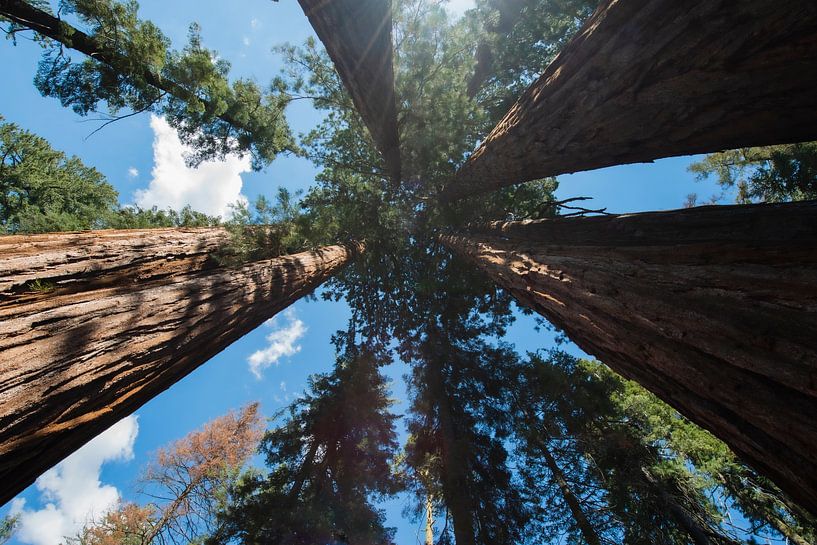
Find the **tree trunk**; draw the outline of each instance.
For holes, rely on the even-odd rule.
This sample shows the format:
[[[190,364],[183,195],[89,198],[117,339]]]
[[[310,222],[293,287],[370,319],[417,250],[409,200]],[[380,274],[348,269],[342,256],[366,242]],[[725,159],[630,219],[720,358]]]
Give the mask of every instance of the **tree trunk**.
[[[60,43],[64,46],[84,54],[103,64],[107,65],[123,76],[137,77],[153,87],[186,102],[200,102],[206,112],[216,111],[217,106],[203,99],[182,85],[163,77],[146,67],[135,64],[135,59],[125,59],[120,53],[101,44],[93,37],[70,25],[64,21],[22,0],[0,0],[0,15],[21,26]],[[215,116],[236,128],[250,132],[252,130],[228,112]]]
[[[171,258],[171,241],[154,262],[143,261],[147,281],[134,269],[126,282],[112,282],[78,291],[73,289],[35,292],[9,298],[0,305],[0,505],[34,481],[37,476],[161,392],[245,334],[317,286],[344,265],[359,248],[336,246],[248,264],[238,268],[203,270],[194,266],[167,276],[162,268]],[[90,263],[110,263],[116,273],[127,260],[111,254],[93,252],[93,246],[81,257]],[[206,262],[194,251],[202,238],[193,236],[194,246],[180,244],[174,256],[189,264]],[[77,277],[70,256],[63,275],[58,268],[44,266],[48,278]],[[100,247],[127,251],[140,244],[106,240],[110,233],[102,233]],[[34,237],[34,246],[43,240],[89,236],[72,234]],[[134,252],[136,262],[144,259],[147,246]],[[190,238],[183,229],[181,239]]]
[[[817,345],[817,201],[769,205],[720,206],[627,215],[500,223],[440,237],[454,252],[474,262],[521,303],[547,317],[583,349],[628,378],[635,380],[692,420],[713,432],[743,458],[813,513],[817,513]]]
[[[547,466],[553,475],[556,482],[586,543],[589,545],[601,545],[600,539],[592,525],[585,515],[578,497],[572,491],[561,469],[543,441],[537,441],[539,449],[543,456]]]
[[[430,493],[426,496],[425,505],[425,545],[434,545],[434,512],[433,499]]]
[[[712,543],[706,530],[696,521],[692,517],[683,506],[678,503],[673,496],[666,491],[663,483],[659,482],[646,467],[641,467],[641,471],[649,487],[653,489],[659,497],[662,503],[676,522],[688,535],[696,545],[711,545]]]
[[[448,201],[543,177],[627,163],[645,162],[664,157],[717,151],[732,148],[817,140],[817,4],[811,0],[741,0],[607,0],[504,117],[464,165],[442,195]]]
[[[814,545],[808,542],[805,538],[792,529],[792,527],[777,516],[771,515],[768,520],[772,527],[782,535],[786,540],[791,542],[794,545]]]
[[[467,457],[461,441],[458,437],[450,403],[446,390],[442,370],[438,360],[439,355],[432,353],[428,359],[429,387],[437,406],[440,432],[443,495],[453,520],[455,540],[457,545],[476,545],[473,512],[469,490]],[[431,352],[439,348],[435,345]]]
[[[355,106],[371,134],[378,149],[384,157],[388,174],[394,183],[398,183],[400,178],[400,155],[394,84],[391,0],[298,0],[301,6],[332,60]]]
[[[49,289],[60,292],[87,290],[98,286],[121,285],[126,282],[143,281],[216,266],[211,256],[229,242],[229,234],[224,228],[164,228],[156,229],[112,230],[51,234],[0,236],[0,307],[32,290],[31,282],[47,283]]]

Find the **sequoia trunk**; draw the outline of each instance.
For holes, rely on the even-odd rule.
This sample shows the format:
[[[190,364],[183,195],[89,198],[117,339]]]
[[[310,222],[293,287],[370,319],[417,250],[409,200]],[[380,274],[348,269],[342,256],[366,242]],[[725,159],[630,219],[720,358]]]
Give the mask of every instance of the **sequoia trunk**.
[[[179,236],[193,241],[190,246],[180,242],[174,255],[171,240],[154,253],[155,260],[146,259],[147,248],[133,252],[136,267],[127,267],[126,257],[92,251],[109,243],[123,251],[134,246],[121,239],[111,244],[122,233],[99,233],[102,244],[90,246],[84,256],[89,264],[111,263],[114,278],[123,266],[129,273],[119,282],[94,282],[85,277],[80,284],[64,286],[62,280],[80,275],[70,257],[62,267],[43,264],[43,278],[56,280],[27,293],[8,293],[0,303],[0,505],[34,481],[37,476],[208,360],[224,348],[306,294],[344,265],[358,248],[335,246],[248,264],[234,269],[212,268],[198,251],[220,237],[219,231],[199,230],[196,237],[183,230]],[[33,246],[52,236],[54,246],[82,234],[32,236]],[[167,275],[162,267],[177,261],[186,265]],[[167,237],[167,229],[156,233]],[[106,278],[104,270],[97,277]]]
[[[39,286],[62,292],[88,289],[94,286],[121,284],[128,281],[153,279],[215,266],[213,255],[229,242],[229,234],[224,228],[160,228],[149,229],[89,231],[70,233],[3,236],[0,240],[0,307],[9,304],[11,299],[32,291],[32,283],[37,282]]]
[[[324,45],[356,107],[368,129],[378,149],[384,157],[389,176],[395,184],[400,180],[400,155],[394,83],[391,1],[385,0],[298,0],[301,6]]]
[[[817,4],[812,0],[744,0],[737,2],[722,0],[607,0],[504,117],[464,165],[442,197],[455,199],[534,179],[619,164],[650,161],[657,158],[715,151],[732,148],[817,140]]]
[[[817,202],[711,207],[627,215],[496,223],[440,238],[459,255],[473,261],[521,303],[547,317],[585,351],[649,389],[693,421],[713,432],[737,453],[813,513],[817,511],[817,347]]]

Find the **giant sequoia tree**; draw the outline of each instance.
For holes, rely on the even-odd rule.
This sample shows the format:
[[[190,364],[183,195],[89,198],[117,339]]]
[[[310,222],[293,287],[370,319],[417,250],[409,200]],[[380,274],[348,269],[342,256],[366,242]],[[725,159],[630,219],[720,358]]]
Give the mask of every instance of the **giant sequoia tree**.
[[[716,151],[732,147],[787,143],[815,139],[815,77],[814,36],[817,29],[817,7],[811,1],[795,0],[774,3],[758,0],[732,4],[702,0],[691,2],[626,0],[603,2],[590,20],[565,47],[534,84],[527,89],[475,151],[447,189],[443,198],[454,199],[546,176],[686,154]]]
[[[815,471],[801,472],[804,467],[815,468],[817,447],[814,424],[810,416],[817,406],[812,384],[815,371],[813,353],[815,314],[809,310],[813,304],[817,231],[814,201],[790,205],[758,205],[747,207],[706,207],[677,211],[614,216],[497,223],[441,238],[451,249],[481,268],[525,305],[548,317],[580,346],[626,376],[638,381],[695,421],[714,432],[742,456],[767,472],[779,485],[813,509],[817,504]]]
[[[253,245],[266,231],[252,231],[240,254],[252,262],[227,269],[193,247],[177,260],[115,263],[112,283],[79,270],[49,279],[34,273],[10,286],[9,302],[28,313],[9,320],[8,339],[36,337],[59,356],[67,343],[55,343],[73,301],[107,311],[108,296],[136,312],[137,331],[122,329],[163,357],[176,348],[192,356],[179,365],[160,359],[148,367],[126,358],[126,347],[101,369],[115,387],[106,402],[136,405],[127,381],[117,382],[126,363],[146,373],[145,392],[172,381],[149,373],[168,369],[174,381],[216,349],[339,268],[351,251],[336,243],[364,239],[367,250],[330,280],[325,297],[345,298],[353,314],[349,333],[340,336],[335,371],[316,378],[310,390],[268,434],[264,443],[269,471],[249,474],[221,515],[224,525],[212,541],[389,543],[391,537],[375,501],[405,485],[418,499],[430,540],[461,545],[546,542],[563,536],[589,543],[732,543],[764,528],[795,542],[811,539],[811,521],[784,495],[739,462],[715,439],[683,441],[699,430],[652,397],[646,404],[605,368],[563,357],[521,359],[510,345],[499,342],[513,318],[513,298],[544,314],[581,346],[715,432],[809,509],[814,509],[815,463],[813,332],[815,229],[813,203],[760,208],[742,207],[617,217],[558,219],[554,179],[535,179],[551,170],[526,170],[528,183],[512,187],[487,182],[477,165],[486,158],[524,168],[500,143],[513,118],[529,129],[522,138],[571,138],[581,126],[541,127],[539,115],[583,112],[583,79],[570,80],[571,66],[589,78],[606,72],[610,47],[626,62],[645,50],[663,58],[662,40],[617,49],[616,21],[651,35],[650,22],[662,21],[688,42],[673,53],[694,66],[698,57],[684,55],[699,37],[727,25],[732,33],[748,27],[775,36],[793,19],[790,38],[757,42],[793,61],[771,68],[755,57],[766,75],[802,91],[809,79],[792,80],[793,67],[808,66],[812,7],[768,15],[768,22],[742,17],[731,27],[720,17],[707,26],[688,13],[676,22],[660,2],[630,19],[635,1],[606,3],[550,69],[502,123],[503,105],[537,73],[591,10],[592,2],[564,2],[551,12],[541,2],[480,1],[478,10],[452,24],[435,1],[407,0],[393,6],[395,106],[400,136],[400,184],[383,141],[393,133],[372,130],[371,94],[363,97],[337,44],[281,47],[287,63],[279,89],[311,97],[326,116],[299,144],[321,171],[298,211],[286,206],[276,230],[295,248],[322,247],[324,254],[302,254],[261,262]],[[409,440],[399,464],[402,483],[394,475],[395,436],[381,367],[398,358],[410,368]],[[600,107],[584,112],[591,127],[556,156],[598,167],[585,154],[600,152],[625,161],[631,158],[597,145],[598,116],[611,111]],[[744,125],[722,122],[721,130],[682,135],[679,149],[656,143],[661,153],[726,143]],[[695,87],[672,76],[683,63],[667,62],[651,77],[621,79],[663,96],[663,84]],[[756,525],[742,534],[726,531],[729,509],[708,500],[714,490],[720,491]],[[480,190],[504,186],[463,203],[449,200],[469,171]],[[298,284],[292,293],[264,280],[283,263],[310,265],[309,272],[290,271],[278,280]],[[188,324],[190,315],[212,328],[164,343],[165,328]],[[552,93],[565,97],[566,110],[533,108]],[[804,121],[794,111],[774,124],[776,136]],[[717,48],[713,60],[719,76],[737,57]],[[591,63],[582,64],[576,43],[596,43]],[[119,289],[117,278],[146,277],[137,290]],[[626,149],[657,151],[613,130]],[[165,306],[161,322],[139,321],[146,309]],[[213,318],[214,303],[228,305],[232,321]],[[653,114],[612,101],[603,107],[641,115]],[[704,77],[713,92],[702,104],[717,105],[722,89]],[[812,95],[797,94],[796,106],[811,105]],[[147,341],[137,335],[143,328],[158,334]],[[485,62],[503,70],[486,77]],[[621,94],[639,106],[639,92]],[[701,12],[722,14],[724,3]],[[764,113],[777,103],[767,96]],[[390,58],[382,49],[369,58]],[[761,9],[752,1],[739,9]],[[383,48],[382,33],[371,42]],[[54,307],[42,293],[51,290]]]
[[[232,268],[212,266],[213,248],[223,244],[227,234],[218,228],[195,231],[157,230],[9,237],[3,238],[3,290],[0,305],[0,380],[0,451],[2,455],[0,499],[8,500],[51,466],[167,388],[235,341],[320,284],[347,263],[360,248],[336,245]]]

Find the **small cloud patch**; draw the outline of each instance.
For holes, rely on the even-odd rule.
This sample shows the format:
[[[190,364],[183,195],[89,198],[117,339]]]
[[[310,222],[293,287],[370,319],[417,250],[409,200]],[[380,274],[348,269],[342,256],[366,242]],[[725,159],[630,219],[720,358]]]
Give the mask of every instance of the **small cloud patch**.
[[[222,161],[207,161],[195,168],[187,167],[184,156],[190,150],[182,144],[175,129],[170,126],[164,118],[152,115],[150,123],[154,133],[152,178],[147,189],[137,190],[134,194],[135,203],[142,208],[150,208],[155,206],[161,209],[172,208],[178,210],[188,205],[194,210],[214,216],[228,217],[230,213],[230,206],[238,202],[246,202],[246,198],[241,192],[243,184],[241,174],[251,171],[250,158],[229,155]]]
[[[265,325],[274,329],[266,336],[267,346],[255,352],[248,357],[249,369],[257,378],[261,379],[263,370],[273,365],[277,365],[281,358],[293,356],[301,351],[301,346],[297,344],[307,331],[305,324],[296,317],[294,310],[289,309],[282,314],[287,323],[282,327],[277,327],[277,317],[267,321]]]
[[[131,415],[118,422],[37,479],[35,484],[40,495],[41,509],[27,509],[23,498],[13,499],[11,506],[11,516],[19,516],[19,528],[15,535],[19,542],[32,545],[52,545],[64,542],[64,537],[72,537],[90,521],[99,519],[108,511],[116,506],[120,497],[119,491],[113,486],[101,483],[100,476],[102,465],[109,462],[131,460],[134,455],[133,448],[138,432],[137,416]]]

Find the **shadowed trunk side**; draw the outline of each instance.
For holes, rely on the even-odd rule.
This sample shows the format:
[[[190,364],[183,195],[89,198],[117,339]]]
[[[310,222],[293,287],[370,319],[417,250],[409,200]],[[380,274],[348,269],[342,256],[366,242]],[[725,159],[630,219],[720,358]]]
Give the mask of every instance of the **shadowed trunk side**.
[[[621,374],[640,383],[696,423],[709,430],[811,512],[817,511],[817,374],[817,201],[784,204],[706,207],[674,211],[615,216],[495,223],[440,238],[454,253],[473,262],[524,305],[545,316],[586,352],[595,356]]]
[[[388,175],[395,184],[399,183],[401,166],[394,81],[391,0],[298,0],[301,6],[332,60],[343,82],[385,162]]]
[[[443,192],[443,199],[452,200],[539,178],[609,166],[733,148],[817,140],[817,3],[809,0],[744,0],[736,3],[724,0],[607,0],[490,133]]]

